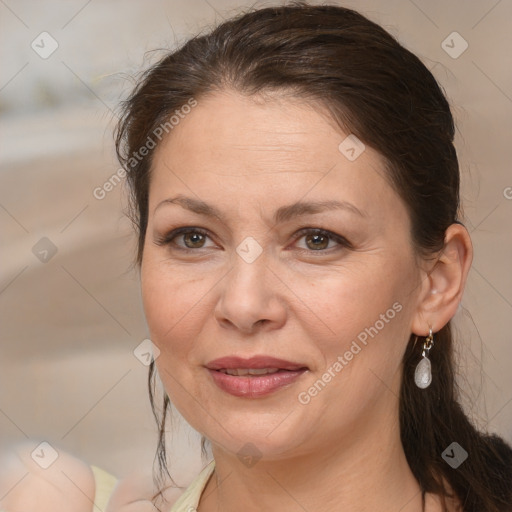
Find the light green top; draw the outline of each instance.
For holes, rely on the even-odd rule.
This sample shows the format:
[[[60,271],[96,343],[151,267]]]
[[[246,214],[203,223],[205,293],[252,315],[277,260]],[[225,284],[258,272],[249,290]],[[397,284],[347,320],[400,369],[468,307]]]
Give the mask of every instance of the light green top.
[[[95,497],[94,506],[95,504],[94,510],[105,511],[112,492],[117,482],[117,478],[103,470],[95,466],[91,466],[94,476],[96,487]]]
[[[213,459],[199,474],[193,481],[170,510],[170,512],[195,512],[200,500],[202,493],[206,486],[215,468],[215,463]]]
[[[215,468],[215,463],[213,459],[211,462],[206,465],[195,479],[191,483],[175,504],[172,507],[169,512],[195,512],[200,500],[202,493],[206,486]],[[105,511],[111,495],[118,481],[115,477],[103,470],[95,466],[91,466],[94,475],[96,486],[96,491],[94,504],[96,510]]]

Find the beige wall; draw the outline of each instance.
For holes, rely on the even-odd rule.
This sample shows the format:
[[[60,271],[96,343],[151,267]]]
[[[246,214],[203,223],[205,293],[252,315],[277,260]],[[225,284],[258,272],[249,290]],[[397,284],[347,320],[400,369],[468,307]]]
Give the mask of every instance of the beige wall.
[[[0,444],[10,444],[27,438],[45,440],[120,475],[151,466],[156,436],[146,396],[146,368],[134,357],[133,350],[146,336],[136,272],[128,270],[134,252],[129,223],[122,215],[122,186],[118,186],[101,201],[92,195],[117,169],[110,136],[114,117],[111,111],[126,84],[121,73],[139,69],[145,50],[167,45],[245,5],[269,3],[187,0],[159,1],[41,2],[22,0],[0,4],[0,56],[3,64],[0,85],[1,138],[0,217],[2,264],[0,270],[1,336],[0,379]],[[354,7],[385,26],[426,63],[444,87],[455,109],[466,219],[475,247],[475,258],[462,308],[455,320],[461,334],[460,355],[468,377],[460,382],[472,410],[484,418],[481,423],[512,441],[512,235],[512,200],[511,145],[512,82],[510,62],[512,3],[490,1],[340,1],[340,5]],[[187,481],[200,464],[198,438],[182,424],[176,433],[173,454],[177,476]],[[60,44],[54,54],[42,60],[29,45],[44,30]],[[468,49],[456,59],[447,54],[440,44],[455,30],[468,42]],[[51,240],[58,252],[45,264],[31,250],[44,236]],[[461,40],[455,40],[453,52],[460,48]]]

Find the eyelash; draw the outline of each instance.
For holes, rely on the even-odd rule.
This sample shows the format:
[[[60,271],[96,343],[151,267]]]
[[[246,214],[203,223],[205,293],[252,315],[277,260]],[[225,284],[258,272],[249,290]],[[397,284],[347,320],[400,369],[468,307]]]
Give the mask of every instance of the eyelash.
[[[308,235],[317,235],[324,236],[338,243],[341,247],[350,249],[353,248],[352,244],[345,238],[330,231],[319,228],[304,228],[295,233],[296,238],[295,242]],[[171,245],[173,240],[179,236],[191,233],[199,234],[211,238],[205,229],[194,227],[185,227],[175,229],[163,236],[158,237],[155,241],[158,246]],[[335,248],[315,250],[303,249],[298,249],[301,251],[310,253],[318,253],[322,254],[329,253],[333,250],[340,249],[335,247]],[[194,249],[174,245],[174,248],[185,253],[197,252],[198,250],[203,249],[202,247]]]

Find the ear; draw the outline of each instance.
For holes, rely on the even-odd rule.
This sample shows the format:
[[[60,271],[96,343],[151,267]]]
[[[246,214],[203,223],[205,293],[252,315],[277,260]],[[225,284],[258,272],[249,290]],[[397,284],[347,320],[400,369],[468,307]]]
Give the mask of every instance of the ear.
[[[448,227],[445,233],[444,247],[441,251],[435,263],[428,271],[423,271],[421,291],[418,296],[417,308],[412,320],[411,331],[418,336],[427,336],[430,326],[435,333],[446,325],[456,313],[462,297],[473,256],[473,250],[469,233],[463,225],[455,223]]]

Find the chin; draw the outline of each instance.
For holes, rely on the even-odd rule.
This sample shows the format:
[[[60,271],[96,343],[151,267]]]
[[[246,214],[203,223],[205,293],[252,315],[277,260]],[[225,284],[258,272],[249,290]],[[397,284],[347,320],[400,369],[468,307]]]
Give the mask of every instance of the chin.
[[[313,424],[309,425],[302,421],[286,421],[286,414],[271,417],[266,421],[262,420],[262,414],[254,414],[240,415],[231,422],[227,416],[223,416],[227,421],[225,430],[217,424],[205,426],[202,430],[205,437],[211,442],[212,446],[235,455],[240,458],[251,456],[267,460],[278,460],[288,458],[294,454],[296,455],[304,451],[308,439],[315,437],[317,433]]]

